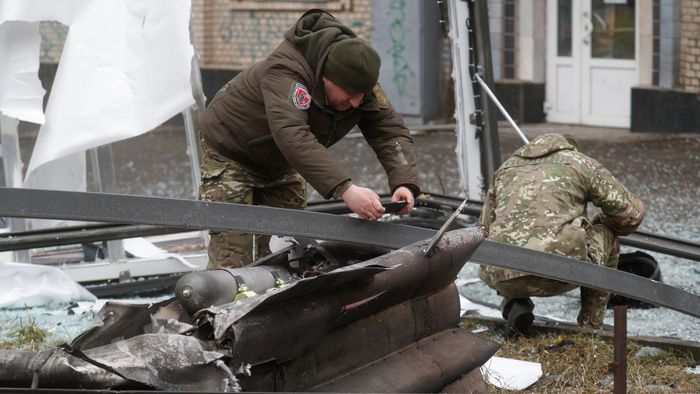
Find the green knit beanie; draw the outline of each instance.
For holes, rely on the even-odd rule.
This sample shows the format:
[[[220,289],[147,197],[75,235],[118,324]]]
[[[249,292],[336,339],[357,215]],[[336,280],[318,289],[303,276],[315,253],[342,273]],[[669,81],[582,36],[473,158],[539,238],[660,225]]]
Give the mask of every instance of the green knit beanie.
[[[324,65],[323,75],[344,90],[350,93],[367,93],[371,92],[378,80],[381,61],[379,56],[375,50],[364,41],[358,38],[353,38],[340,41],[331,48]]]

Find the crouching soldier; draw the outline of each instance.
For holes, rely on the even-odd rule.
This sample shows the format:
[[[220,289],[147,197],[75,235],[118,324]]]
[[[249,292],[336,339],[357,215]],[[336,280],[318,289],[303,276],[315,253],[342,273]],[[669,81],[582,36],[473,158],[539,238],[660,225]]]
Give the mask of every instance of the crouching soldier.
[[[488,232],[488,238],[495,241],[564,256],[616,269],[619,255],[619,236],[632,233],[640,224],[646,212],[643,203],[598,162],[582,153],[576,141],[558,134],[545,134],[537,137],[514,153],[496,172],[481,213],[480,222]],[[528,331],[534,319],[531,296],[544,297],[562,294],[579,286],[507,269],[482,265],[478,276],[503,297],[501,308],[503,316],[507,321],[506,336]],[[578,324],[585,327],[599,328],[602,324],[610,293],[581,286],[581,306],[578,316]],[[601,209],[601,213],[589,220],[586,207],[589,202]]]

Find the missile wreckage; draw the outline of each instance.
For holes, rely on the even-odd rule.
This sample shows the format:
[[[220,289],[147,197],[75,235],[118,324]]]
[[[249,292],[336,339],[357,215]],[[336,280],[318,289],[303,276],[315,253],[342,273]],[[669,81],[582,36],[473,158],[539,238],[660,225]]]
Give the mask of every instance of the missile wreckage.
[[[443,236],[433,253],[427,255],[428,239],[396,250],[334,242],[295,244],[244,268],[194,272],[183,276],[177,284],[175,298],[152,305],[130,305],[109,302],[100,312],[95,325],[76,338],[71,344],[40,352],[0,351],[0,387],[13,387],[227,391],[422,392],[448,391],[457,392],[485,386],[478,368],[498,350],[498,344],[458,328],[459,301],[454,279],[485,237],[477,228],[450,231]]]

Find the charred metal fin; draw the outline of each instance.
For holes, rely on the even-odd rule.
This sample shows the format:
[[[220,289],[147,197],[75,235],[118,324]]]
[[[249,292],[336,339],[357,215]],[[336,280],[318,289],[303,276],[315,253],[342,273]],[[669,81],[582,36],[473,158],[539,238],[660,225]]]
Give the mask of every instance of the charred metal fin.
[[[452,214],[446,221],[438,231],[432,238],[428,246],[424,251],[424,256],[431,256],[433,253],[435,248],[442,237],[450,225],[461,212],[465,205],[469,201],[467,197]]]

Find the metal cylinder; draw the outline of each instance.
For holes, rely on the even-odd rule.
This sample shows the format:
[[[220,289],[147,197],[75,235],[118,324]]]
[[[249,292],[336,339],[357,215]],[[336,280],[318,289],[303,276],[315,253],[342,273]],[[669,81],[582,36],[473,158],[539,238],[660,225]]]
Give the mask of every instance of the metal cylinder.
[[[190,315],[202,309],[215,305],[220,305],[233,301],[240,287],[244,285],[251,291],[260,294],[271,288],[278,286],[281,282],[288,283],[293,280],[292,275],[285,268],[277,266],[257,266],[232,269],[221,269],[189,273],[180,278],[175,287],[175,295],[180,303]]]

